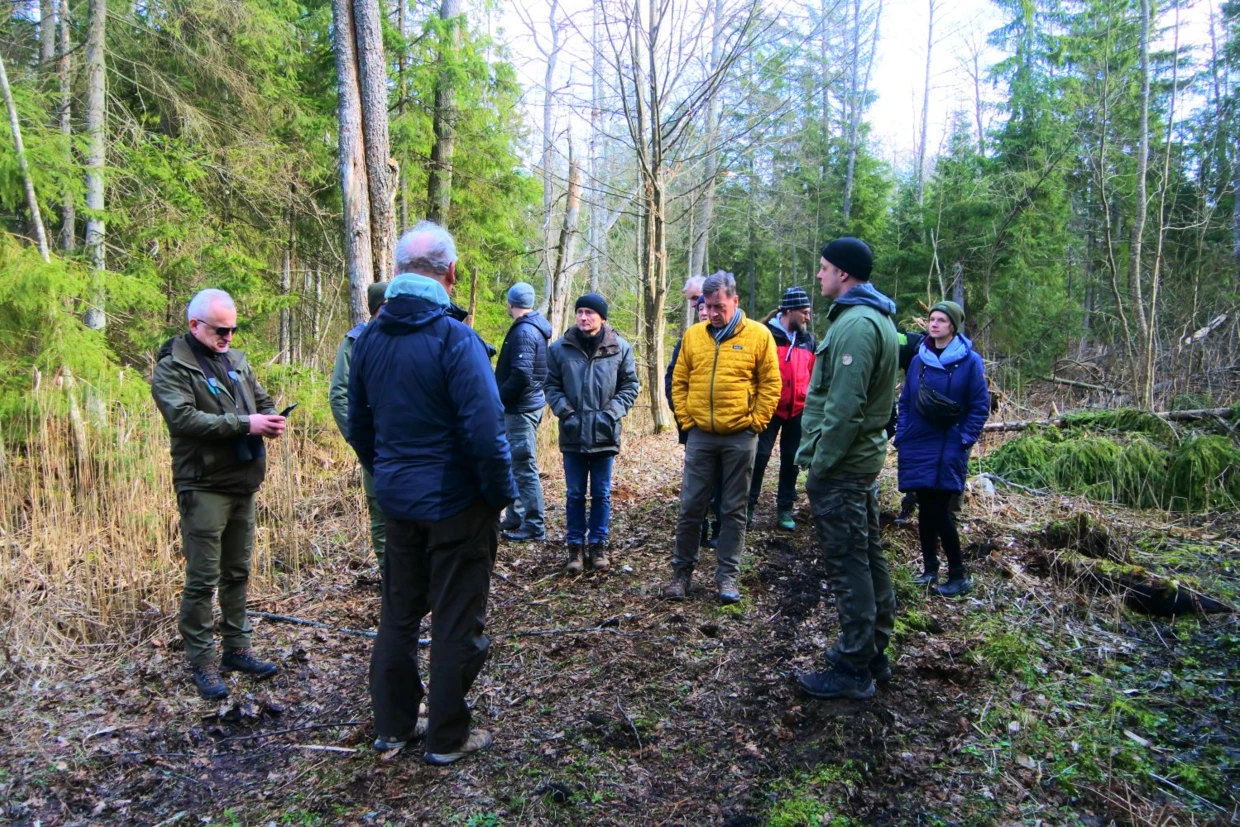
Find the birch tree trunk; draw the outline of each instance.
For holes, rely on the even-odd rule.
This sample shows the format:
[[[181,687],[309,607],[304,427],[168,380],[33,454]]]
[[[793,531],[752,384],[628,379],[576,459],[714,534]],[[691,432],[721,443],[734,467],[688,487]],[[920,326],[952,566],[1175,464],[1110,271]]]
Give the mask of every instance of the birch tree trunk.
[[[435,139],[431,154],[428,178],[428,215],[432,220],[442,224],[447,220],[451,202],[454,147],[455,92],[449,66],[459,45],[459,19],[461,12],[461,0],[441,0],[440,17],[446,33],[440,39],[438,59],[439,71],[436,82],[433,124]]]
[[[369,195],[357,60],[353,10],[351,0],[332,0],[333,19],[335,34],[335,62],[338,75],[339,163],[341,181],[344,233],[344,258],[350,289],[350,325],[369,320],[366,298],[367,287],[374,281]]]
[[[56,13],[57,0],[40,0],[39,5],[40,11],[39,34],[41,68],[46,72],[51,65],[56,55]]]
[[[353,0],[358,82],[362,112],[362,123],[369,203],[373,281],[388,280],[394,275],[393,258],[395,244],[394,179],[388,125],[388,73],[382,34],[382,16],[378,0]]]
[[[592,190],[590,202],[587,238],[588,256],[588,287],[591,292],[598,292],[600,283],[603,235],[600,231],[603,221],[604,195],[599,154],[600,137],[602,128],[602,79],[603,65],[600,38],[602,7],[602,0],[593,0],[591,41],[592,55],[592,77],[590,131],[588,146],[588,176]]]
[[[60,102],[59,111],[59,125],[61,133],[65,137],[66,155],[66,168],[71,168],[74,161],[70,138],[72,133],[71,120],[71,105],[72,99],[69,24],[69,7],[68,0],[60,0],[59,21],[59,65],[58,69]],[[76,207],[72,193],[67,187],[62,196],[61,219],[61,249],[66,253],[72,252],[76,247]]]
[[[86,58],[87,74],[86,129],[88,137],[88,149],[86,183],[86,205],[88,212],[86,228],[86,241],[92,272],[90,291],[90,303],[84,317],[84,323],[89,329],[102,330],[106,327],[104,273],[106,266],[105,237],[106,231],[104,218],[105,196],[103,172],[106,161],[105,131],[106,127],[106,81],[105,68],[106,0],[90,0],[88,11],[88,28]]]
[[[24,149],[17,110],[12,95],[6,69],[2,55],[0,55],[0,89],[8,112],[19,168],[23,181],[40,254],[46,263],[51,261],[46,234],[42,220],[32,178],[31,178]]]
[[[1139,73],[1140,77],[1139,121],[1138,146],[1136,160],[1134,210],[1131,233],[1128,275],[1131,312],[1137,324],[1137,332],[1141,341],[1148,339],[1149,323],[1146,312],[1141,274],[1143,238],[1147,208],[1147,180],[1149,149],[1149,116],[1150,94],[1149,40],[1151,25],[1151,0],[1141,0],[1140,6],[1141,22]],[[1145,381],[1142,363],[1134,364],[1135,396],[1141,398]]]
[[[920,140],[918,146],[917,169],[917,198],[919,206],[924,205],[925,166],[927,153],[929,104],[934,23],[934,19],[936,8],[936,0],[929,0],[929,19],[927,37],[923,103],[921,118]]]

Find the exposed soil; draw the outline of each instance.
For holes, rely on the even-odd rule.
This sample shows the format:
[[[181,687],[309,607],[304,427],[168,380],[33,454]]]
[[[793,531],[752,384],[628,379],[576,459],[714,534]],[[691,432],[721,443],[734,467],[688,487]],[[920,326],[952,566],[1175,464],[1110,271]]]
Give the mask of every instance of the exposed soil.
[[[914,527],[885,526],[901,597],[892,684],[868,702],[819,702],[797,695],[793,674],[817,667],[837,624],[805,512],[793,533],[772,530],[774,467],[751,534],[739,608],[719,608],[713,598],[711,552],[705,549],[692,596],[683,603],[664,602],[657,593],[667,575],[682,454],[671,437],[632,439],[617,464],[613,506],[613,571],[565,577],[559,548],[503,545],[492,588],[490,660],[473,692],[476,721],[496,735],[495,749],[445,769],[426,766],[415,748],[384,756],[374,753],[366,671],[371,643],[366,637],[255,619],[256,645],[282,669],[266,684],[229,676],[232,698],[222,705],[201,702],[189,686],[171,621],[128,653],[91,656],[65,665],[28,665],[17,684],[0,690],[0,818],[19,824],[688,824],[751,825],[770,824],[1229,823],[1240,798],[1240,735],[1236,709],[1240,634],[1235,619],[1152,621],[1124,611],[1115,596],[1091,596],[1055,578],[1037,541],[1037,516],[1066,517],[1071,502],[1033,503],[1010,494],[966,505],[962,520],[976,572],[974,594],[954,603],[916,593],[908,574],[920,568]],[[254,601],[253,609],[310,619],[345,629],[372,629],[379,609],[377,576],[360,541],[326,548],[326,561],[296,592]],[[1125,732],[1167,784],[1140,784],[1141,770],[1117,765],[1098,775],[1072,776],[1033,734],[1044,731],[1089,750],[1090,726],[1110,715],[1120,744]],[[1095,694],[1075,694],[1078,680],[1092,692],[1133,693],[1166,722],[1129,721],[1123,708],[1096,709]],[[563,481],[553,470],[546,481],[551,534],[562,530]],[[1170,773],[1196,761],[1214,769],[1200,784]],[[1211,541],[1219,569],[1236,566],[1234,553]],[[995,721],[997,707],[1029,710],[1005,726]],[[1187,668],[1201,693],[1186,698],[1182,692]]]

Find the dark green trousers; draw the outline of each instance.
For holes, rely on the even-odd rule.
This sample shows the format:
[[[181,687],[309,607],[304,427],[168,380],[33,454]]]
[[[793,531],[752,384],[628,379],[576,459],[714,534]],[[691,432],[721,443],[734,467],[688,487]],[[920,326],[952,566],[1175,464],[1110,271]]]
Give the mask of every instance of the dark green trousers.
[[[824,478],[809,477],[805,486],[813,514],[818,541],[836,603],[841,632],[834,648],[843,662],[856,672],[868,674],[871,659],[886,649],[894,630],[895,600],[889,569],[880,541],[878,492],[875,475],[840,474]]]
[[[213,634],[212,599],[217,587],[221,612],[220,628],[224,649],[250,648],[251,642],[251,625],[245,615],[255,527],[254,496],[222,494],[208,491],[183,491],[178,494],[183,550],[186,562],[185,584],[182,594],[178,627],[184,642],[187,658],[195,667],[213,663],[216,655]]]
[[[370,528],[373,547],[380,570],[382,572],[387,532],[386,528],[385,517],[378,503],[374,486],[373,475],[363,467],[361,471],[363,484],[370,521]]]

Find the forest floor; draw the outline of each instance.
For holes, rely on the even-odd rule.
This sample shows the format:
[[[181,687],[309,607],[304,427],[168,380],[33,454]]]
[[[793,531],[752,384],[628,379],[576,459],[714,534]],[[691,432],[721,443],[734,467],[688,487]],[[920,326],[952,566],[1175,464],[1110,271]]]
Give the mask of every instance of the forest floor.
[[[774,467],[748,542],[740,605],[720,608],[714,599],[708,549],[689,601],[671,604],[657,595],[667,576],[682,454],[672,437],[631,438],[617,464],[613,497],[613,571],[565,577],[559,546],[502,545],[491,594],[491,657],[472,693],[476,722],[495,734],[495,748],[445,769],[425,765],[418,749],[376,755],[366,684],[370,639],[338,631],[373,629],[379,609],[379,582],[355,526],[357,503],[340,503],[314,526],[323,558],[291,594],[254,596],[252,609],[327,623],[318,629],[255,619],[256,645],[282,669],[265,684],[230,676],[230,701],[200,702],[188,683],[171,618],[160,635],[127,652],[92,654],[15,682],[0,697],[0,820],[20,824],[456,824],[741,825],[974,824],[1235,824],[1240,812],[1240,625],[1234,615],[1153,619],[1125,610],[1121,597],[1061,578],[1039,535],[1047,521],[1099,508],[1075,499],[1007,493],[966,502],[961,518],[976,590],[953,602],[919,592],[911,580],[920,567],[915,526],[884,525],[899,601],[892,683],[867,702],[821,702],[797,695],[794,673],[816,668],[838,625],[802,501],[796,532],[772,530]],[[1107,509],[1104,518],[1134,560],[1233,603],[1240,594],[1240,517],[1193,523],[1166,515]],[[543,460],[551,535],[562,530],[564,486],[552,452]],[[891,468],[883,476],[885,509],[897,503]]]

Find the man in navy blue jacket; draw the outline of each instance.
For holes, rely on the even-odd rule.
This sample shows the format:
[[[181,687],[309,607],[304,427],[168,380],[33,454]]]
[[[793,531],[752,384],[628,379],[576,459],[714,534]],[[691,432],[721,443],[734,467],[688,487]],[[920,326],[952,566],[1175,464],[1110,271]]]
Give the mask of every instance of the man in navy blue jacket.
[[[465,697],[485,661],[490,643],[484,632],[490,577],[498,545],[498,513],[516,497],[502,408],[485,346],[476,333],[456,319],[448,294],[456,280],[456,247],[449,232],[425,220],[401,237],[396,250],[397,275],[388,288],[385,310],[361,335],[354,346],[348,394],[348,439],[364,467],[373,474],[377,499],[388,522],[380,623],[370,666],[370,687],[377,733],[376,750],[398,749],[425,731],[425,761],[437,765],[448,764],[491,745],[490,734],[473,728]],[[420,622],[428,611],[432,613],[431,692],[425,726],[417,717],[423,691],[417,664],[417,638]]]

